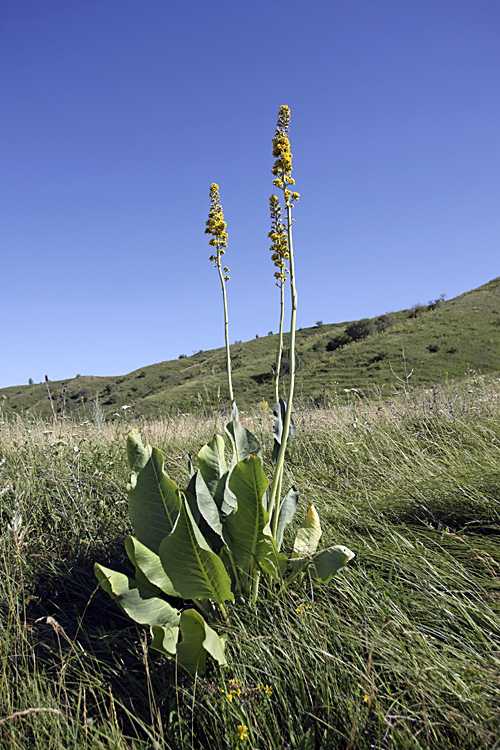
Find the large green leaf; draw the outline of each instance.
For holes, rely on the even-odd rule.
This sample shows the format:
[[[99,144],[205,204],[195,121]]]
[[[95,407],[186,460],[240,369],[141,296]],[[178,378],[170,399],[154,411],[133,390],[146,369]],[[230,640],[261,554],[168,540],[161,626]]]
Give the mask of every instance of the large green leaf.
[[[226,425],[226,432],[229,436],[233,449],[233,456],[231,464],[231,469],[239,462],[244,460],[252,454],[261,457],[261,447],[255,436],[238,421],[232,421]]]
[[[292,521],[298,504],[298,494],[295,488],[291,488],[287,495],[282,502],[280,508],[277,527],[276,538],[276,544],[278,551],[281,547],[285,528]]]
[[[214,498],[210,491],[202,474],[198,471],[196,478],[196,496],[198,508],[202,517],[213,532],[222,540],[222,526],[219,511]],[[212,544],[213,540],[209,540]]]
[[[274,419],[273,423],[274,445],[273,449],[272,460],[276,462],[282,441],[283,427],[287,405],[283,399],[279,399],[279,402],[274,405],[273,412]],[[291,416],[288,435],[288,441],[294,438],[296,433],[296,429]]]
[[[280,578],[281,571],[286,563],[286,557],[278,553],[273,538],[268,532],[269,517],[263,505],[263,499],[269,482],[263,472],[261,459],[255,455],[251,455],[237,464],[232,471],[229,480],[229,487],[237,500],[236,509],[224,520],[224,536],[231,550],[236,567],[246,574],[252,575],[255,564],[259,565],[276,580]]]
[[[292,574],[286,581],[285,586],[302,573],[309,569],[311,573],[312,578],[320,582],[325,583],[329,582],[333,576],[347,564],[355,555],[351,550],[344,546],[337,545],[315,553],[311,557],[303,558],[303,557],[291,559]]]
[[[163,539],[160,545],[159,554],[163,566],[175,589],[180,592],[182,598],[210,599],[219,605],[227,600],[233,601],[234,597],[231,591],[231,581],[220,558],[212,552],[194,520],[187,502],[183,500],[177,521],[171,533]]]
[[[152,626],[160,626],[164,632],[164,642],[165,648],[170,654],[175,654],[179,629],[180,613],[165,601],[152,593],[154,589],[138,582],[121,573],[109,569],[96,563],[94,567],[96,576],[101,586],[116,602],[127,615],[140,624]]]
[[[224,439],[219,435],[215,435],[209,443],[202,447],[198,455],[198,459],[199,471],[203,478],[213,498],[215,499],[218,485],[220,479],[227,471],[227,467],[224,454]]]
[[[127,457],[132,473],[129,486],[129,489],[135,485],[137,475],[141,469],[145,466],[151,455],[151,446],[149,445],[144,446],[140,435],[137,430],[133,430],[129,435],[127,439],[127,443],[126,447]]]
[[[151,647],[168,656],[170,656],[176,653],[179,631],[178,626],[175,633],[170,626],[152,625],[150,629],[152,637]]]
[[[311,568],[311,576],[316,580],[324,583],[328,583],[332,577],[348,563],[355,555],[351,550],[344,546],[338,545],[321,551],[314,556]]]
[[[182,494],[190,510],[195,523],[199,524],[201,516],[196,497],[196,485],[198,473],[199,472],[195,471],[190,478],[187,488]],[[178,491],[179,503],[181,502],[179,494],[180,490]]]
[[[177,655],[178,661],[192,676],[196,673],[203,675],[206,670],[206,658],[208,652],[222,667],[227,664],[224,653],[224,642],[213,629],[209,627],[200,613],[193,609],[188,609],[181,612],[180,625],[180,638],[177,648]]]
[[[156,448],[152,448],[150,458],[136,477],[136,482],[129,493],[129,511],[130,519],[136,535],[139,540],[153,551],[158,552],[161,541],[172,529],[176,521],[180,505],[180,501],[177,492],[179,487],[164,473],[164,455]]]
[[[128,536],[125,542],[125,549],[130,560],[136,569],[136,578],[138,581],[142,580],[138,575],[139,570],[149,582],[168,595],[180,597],[180,594],[175,589],[171,581],[163,567],[159,556],[132,536]]]

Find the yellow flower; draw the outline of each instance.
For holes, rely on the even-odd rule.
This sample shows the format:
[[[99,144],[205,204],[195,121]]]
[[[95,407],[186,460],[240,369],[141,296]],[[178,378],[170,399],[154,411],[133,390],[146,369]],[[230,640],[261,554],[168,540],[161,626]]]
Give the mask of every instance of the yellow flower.
[[[272,687],[268,685],[265,685],[263,689],[265,694],[269,696],[272,694]]]
[[[290,122],[290,110],[287,105],[282,105],[279,110],[277,126],[273,140],[273,156],[276,160],[271,171],[273,175],[277,178],[273,183],[278,187],[285,188],[286,184],[294,184],[291,177],[292,171],[292,155],[290,151],[290,145],[288,133]]]
[[[220,256],[226,252],[222,249],[227,246],[228,233],[226,232],[227,223],[225,222],[219,192],[219,186],[214,182],[210,187],[210,208],[206,225],[205,233],[211,235],[212,239],[208,241],[210,246],[216,247],[217,251],[217,256],[210,256],[210,260],[220,265]]]
[[[237,725],[237,730],[235,734],[235,739],[238,740],[244,740],[248,738],[248,727],[245,725]]]

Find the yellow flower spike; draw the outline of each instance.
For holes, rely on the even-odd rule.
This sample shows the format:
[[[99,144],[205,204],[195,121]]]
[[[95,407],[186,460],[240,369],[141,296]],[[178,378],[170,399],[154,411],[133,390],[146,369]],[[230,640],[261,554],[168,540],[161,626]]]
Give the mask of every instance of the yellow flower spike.
[[[229,268],[226,266],[222,268],[221,258],[225,253],[224,249],[227,245],[228,234],[226,230],[227,224],[225,221],[220,196],[219,187],[216,183],[212,183],[210,187],[210,208],[206,225],[205,233],[211,235],[209,242],[210,246],[215,248],[216,252],[210,255],[210,260],[218,271],[222,289],[224,314],[226,361],[230,403],[234,403],[234,395],[232,381],[230,351],[228,327],[228,319],[226,289],[225,284],[231,279],[228,274]]]
[[[215,182],[210,187],[210,208],[206,225],[205,233],[211,235],[212,239],[209,241],[209,245],[216,247],[218,252],[216,257],[212,256],[209,258],[217,264],[220,260],[220,255],[224,253],[223,247],[227,247],[228,234],[226,231],[227,223],[225,222],[220,197],[219,187]]]
[[[241,741],[246,739],[248,738],[248,734],[249,728],[245,725],[237,725],[237,730],[234,736],[237,741]]]

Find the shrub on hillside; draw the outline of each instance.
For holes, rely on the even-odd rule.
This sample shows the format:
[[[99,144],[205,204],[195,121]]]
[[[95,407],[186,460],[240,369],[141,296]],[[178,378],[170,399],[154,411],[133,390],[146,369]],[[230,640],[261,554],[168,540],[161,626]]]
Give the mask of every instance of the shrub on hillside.
[[[385,314],[376,318],[374,324],[376,333],[380,333],[384,331],[393,325],[393,319],[389,314]]]
[[[374,330],[374,324],[369,318],[365,318],[358,321],[352,323],[346,327],[345,332],[349,338],[354,341],[361,340],[368,337]]]
[[[328,351],[334,351],[342,346],[351,342],[353,340],[349,337],[345,331],[344,331],[333,338],[327,342],[326,349]]]

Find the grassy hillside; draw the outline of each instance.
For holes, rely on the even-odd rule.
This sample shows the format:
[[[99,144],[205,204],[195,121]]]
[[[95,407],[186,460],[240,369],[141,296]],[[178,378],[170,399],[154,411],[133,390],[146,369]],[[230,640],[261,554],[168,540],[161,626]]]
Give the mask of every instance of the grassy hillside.
[[[500,372],[500,277],[480,287],[450,300],[383,315],[368,321],[358,321],[354,330],[363,337],[351,341],[345,333],[354,327],[348,323],[325,325],[299,330],[297,337],[299,367],[296,386],[297,400],[302,404],[326,404],[345,396],[345,389],[355,388],[366,394],[376,388],[389,395],[399,378],[409,376],[414,385],[464,377],[469,368],[486,373]],[[136,413],[154,416],[162,413],[209,410],[227,402],[224,348],[200,352],[192,356],[149,366],[120,377],[100,377],[82,376],[66,381],[64,414],[71,417],[92,418],[97,393],[100,407],[107,416],[120,412],[122,406],[131,406]],[[231,348],[234,387],[238,405],[243,409],[262,400],[271,402],[273,395],[271,368],[276,357],[277,334],[234,344]],[[30,412],[49,418],[52,413],[45,383],[0,389],[4,414]],[[50,383],[55,411],[63,411],[63,382]]]

